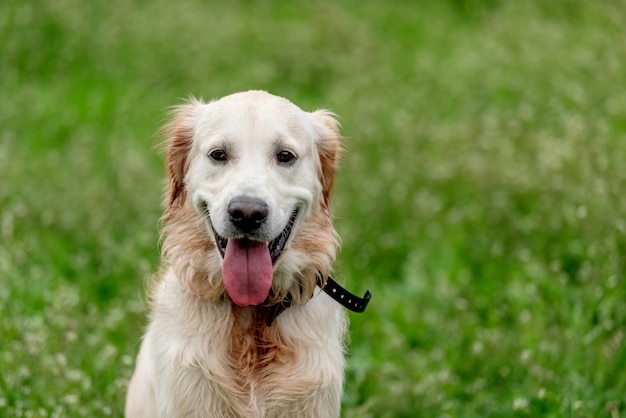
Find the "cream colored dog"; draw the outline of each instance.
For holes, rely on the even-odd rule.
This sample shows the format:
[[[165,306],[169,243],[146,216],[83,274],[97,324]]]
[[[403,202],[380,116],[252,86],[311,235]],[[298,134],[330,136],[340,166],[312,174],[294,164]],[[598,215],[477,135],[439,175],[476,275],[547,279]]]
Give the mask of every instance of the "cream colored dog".
[[[209,103],[192,100],[176,109],[172,121],[164,129],[169,180],[164,213],[162,269],[151,295],[151,316],[127,395],[126,416],[132,417],[339,417],[344,372],[343,337],[348,322],[343,308],[315,285],[325,286],[338,244],[328,208],[341,141],[336,120],[328,111],[305,112],[285,99],[258,90],[234,94]]]

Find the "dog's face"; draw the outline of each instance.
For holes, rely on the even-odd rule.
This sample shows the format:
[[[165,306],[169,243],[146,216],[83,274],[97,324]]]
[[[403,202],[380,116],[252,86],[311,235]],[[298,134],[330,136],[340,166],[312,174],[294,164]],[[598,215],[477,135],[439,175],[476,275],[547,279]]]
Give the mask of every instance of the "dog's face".
[[[190,203],[204,223],[207,235],[214,244],[214,251],[221,257],[223,282],[228,295],[238,305],[259,305],[267,299],[274,281],[275,270],[307,249],[292,245],[305,223],[322,216],[328,218],[323,222],[329,224],[328,201],[332,187],[339,146],[336,122],[327,111],[305,112],[287,100],[264,92],[254,91],[234,94],[206,104],[194,101],[179,108],[177,117],[170,128],[172,132],[168,152],[168,165],[170,172],[170,190],[168,204],[171,217],[180,208]]]

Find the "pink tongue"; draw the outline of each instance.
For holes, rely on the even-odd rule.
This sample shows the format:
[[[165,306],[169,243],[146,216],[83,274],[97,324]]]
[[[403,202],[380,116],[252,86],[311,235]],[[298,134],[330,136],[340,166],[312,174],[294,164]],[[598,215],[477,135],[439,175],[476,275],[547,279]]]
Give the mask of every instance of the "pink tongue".
[[[223,270],[224,282],[228,293],[233,302],[240,306],[259,305],[267,298],[272,284],[273,270],[271,258],[267,243],[242,239],[229,239],[224,257]]]

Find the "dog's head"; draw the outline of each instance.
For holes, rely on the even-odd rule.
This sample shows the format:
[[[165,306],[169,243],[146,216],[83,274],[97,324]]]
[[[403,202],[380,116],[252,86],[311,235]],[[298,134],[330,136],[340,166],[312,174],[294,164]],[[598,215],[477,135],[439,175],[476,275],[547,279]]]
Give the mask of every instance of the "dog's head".
[[[337,241],[330,217],[329,204],[341,143],[337,122],[328,111],[305,112],[288,100],[258,90],[231,95],[208,103],[192,100],[176,109],[172,121],[165,129],[166,161],[169,179],[165,205],[164,251],[171,264],[178,264],[177,272],[185,272],[183,277],[195,292],[204,297],[221,297],[226,293],[238,305],[276,304],[289,295],[294,302],[305,302],[312,294],[318,275],[326,276],[335,256]]]

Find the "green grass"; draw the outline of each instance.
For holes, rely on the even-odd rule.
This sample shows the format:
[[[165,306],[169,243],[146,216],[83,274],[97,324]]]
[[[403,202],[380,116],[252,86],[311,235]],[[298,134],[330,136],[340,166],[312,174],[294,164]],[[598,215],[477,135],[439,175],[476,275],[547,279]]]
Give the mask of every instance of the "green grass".
[[[105,2],[4,0],[0,5],[0,417],[119,416],[146,317],[144,283],[158,269],[158,222],[164,172],[153,138],[169,107],[191,94],[208,99],[255,87],[288,97],[305,109],[327,107],[341,115],[347,146],[334,197],[334,213],[343,244],[336,276],[357,292],[371,287],[374,297],[366,314],[353,315],[343,417],[626,417],[626,25],[626,3],[619,1],[470,0],[383,2],[232,2],[109,1]]]

